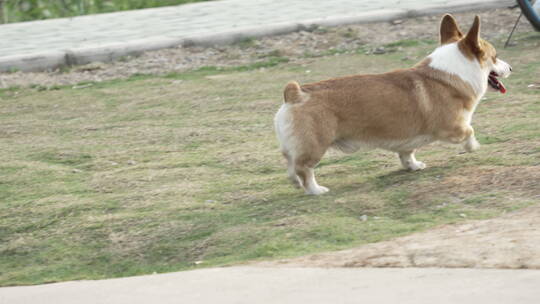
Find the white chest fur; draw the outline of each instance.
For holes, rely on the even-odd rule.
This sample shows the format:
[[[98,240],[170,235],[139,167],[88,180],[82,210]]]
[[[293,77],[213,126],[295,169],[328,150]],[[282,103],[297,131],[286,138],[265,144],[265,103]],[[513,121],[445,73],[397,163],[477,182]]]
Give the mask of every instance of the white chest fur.
[[[431,60],[429,66],[435,69],[440,70],[459,77],[472,87],[477,96],[483,96],[487,90],[488,76],[489,72],[488,68],[482,68],[480,64],[477,60],[472,60],[463,55],[458,46],[457,43],[451,43],[439,47],[428,56]]]

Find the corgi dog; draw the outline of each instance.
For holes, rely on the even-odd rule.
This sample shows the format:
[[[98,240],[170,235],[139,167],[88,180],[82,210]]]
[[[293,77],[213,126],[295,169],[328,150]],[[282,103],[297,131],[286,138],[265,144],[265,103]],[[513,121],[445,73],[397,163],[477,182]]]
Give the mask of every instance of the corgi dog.
[[[329,148],[335,148],[349,154],[363,148],[379,148],[396,152],[404,168],[411,171],[422,170],[427,166],[415,158],[415,151],[422,146],[438,141],[462,144],[468,153],[479,148],[472,125],[472,116],[479,102],[488,88],[505,94],[506,88],[498,77],[508,77],[512,70],[510,65],[497,57],[496,49],[488,42],[480,38],[480,17],[476,16],[470,30],[464,35],[451,15],[445,14],[440,22],[440,45],[427,57],[411,68],[397,70],[381,74],[354,75],[301,85],[294,81],[287,83],[284,92],[284,103],[275,115],[274,124],[283,155],[287,161],[289,179],[296,185],[303,188],[307,194],[318,195],[328,192],[327,188],[319,185],[315,178],[314,169]]]

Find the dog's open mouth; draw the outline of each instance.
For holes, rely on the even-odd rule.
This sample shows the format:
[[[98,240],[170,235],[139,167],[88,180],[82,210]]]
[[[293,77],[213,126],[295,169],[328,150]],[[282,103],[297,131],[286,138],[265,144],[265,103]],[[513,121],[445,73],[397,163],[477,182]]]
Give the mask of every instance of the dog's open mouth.
[[[502,82],[497,79],[497,78],[499,75],[498,74],[494,72],[490,72],[488,79],[488,84],[494,89],[501,92],[502,94],[506,93],[506,89]]]

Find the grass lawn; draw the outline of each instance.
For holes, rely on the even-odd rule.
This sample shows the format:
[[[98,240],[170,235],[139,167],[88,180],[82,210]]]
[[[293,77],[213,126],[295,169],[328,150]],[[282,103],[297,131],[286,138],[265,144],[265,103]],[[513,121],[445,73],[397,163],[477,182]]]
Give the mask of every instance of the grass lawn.
[[[198,2],[211,1],[209,0],[63,0],[59,1],[43,0],[7,0],[0,8],[0,23],[4,23],[28,21],[56,18],[79,16],[83,15],[105,13],[120,11],[169,6]]]
[[[414,64],[409,58],[428,54],[436,45],[427,41],[397,43],[386,48],[395,51],[382,55],[340,54],[304,59],[299,63],[286,63],[284,58],[267,58],[255,65],[226,69],[206,68],[191,72],[164,76],[141,76],[87,86],[43,88],[13,88],[0,90],[0,285],[32,284],[77,279],[95,279],[165,272],[236,263],[250,260],[297,256],[309,253],[346,248],[424,230],[437,225],[471,219],[492,217],[538,202],[540,196],[539,181],[531,178],[540,168],[540,35],[531,33],[521,37],[519,45],[506,50],[497,42],[499,56],[513,65],[514,74],[504,81],[509,91],[506,95],[489,92],[479,107],[473,121],[482,148],[474,154],[461,154],[462,147],[445,144],[433,144],[420,150],[417,157],[429,166],[425,171],[410,173],[402,170],[396,155],[378,150],[345,155],[330,151],[317,169],[318,181],[331,189],[329,193],[319,197],[307,196],[289,184],[273,130],[273,116],[282,102],[282,90],[287,81],[294,79],[304,82],[357,73],[381,72]]]

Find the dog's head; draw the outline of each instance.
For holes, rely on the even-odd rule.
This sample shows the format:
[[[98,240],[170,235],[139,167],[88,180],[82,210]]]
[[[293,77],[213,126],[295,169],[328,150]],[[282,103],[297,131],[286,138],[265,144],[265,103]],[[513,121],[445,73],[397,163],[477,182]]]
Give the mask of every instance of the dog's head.
[[[451,15],[447,14],[442,18],[440,29],[440,41],[441,45],[456,43],[460,52],[467,58],[473,61],[477,61],[481,67],[483,72],[487,74],[488,87],[505,94],[506,89],[498,77],[508,77],[512,70],[510,65],[497,57],[496,49],[488,42],[480,37],[480,20],[479,15],[475,17],[473,24],[466,35],[462,33],[455,19]]]

